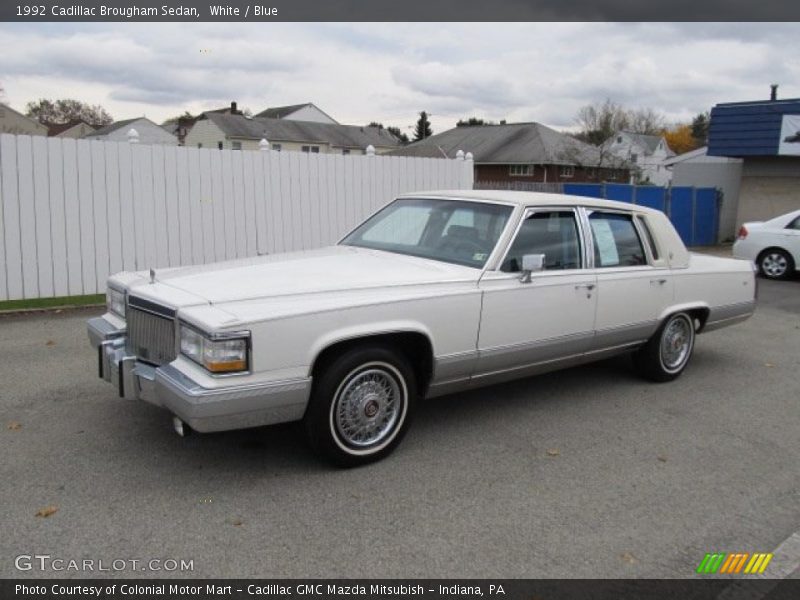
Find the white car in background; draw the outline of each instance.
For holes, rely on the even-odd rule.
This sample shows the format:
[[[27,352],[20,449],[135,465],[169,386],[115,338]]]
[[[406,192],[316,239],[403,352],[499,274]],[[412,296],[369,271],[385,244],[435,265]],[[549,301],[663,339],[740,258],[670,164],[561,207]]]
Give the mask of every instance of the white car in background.
[[[795,270],[800,269],[800,209],[774,218],[765,222],[752,222],[744,223],[738,233],[737,239],[733,246],[733,253],[734,257],[753,261],[762,275],[769,279],[785,279],[791,276]]]

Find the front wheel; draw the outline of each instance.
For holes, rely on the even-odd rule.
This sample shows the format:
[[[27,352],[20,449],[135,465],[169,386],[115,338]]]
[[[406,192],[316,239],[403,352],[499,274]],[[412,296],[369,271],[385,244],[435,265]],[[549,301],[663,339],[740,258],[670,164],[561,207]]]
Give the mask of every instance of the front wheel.
[[[355,466],[375,461],[387,456],[399,443],[408,427],[416,386],[413,370],[404,355],[384,346],[364,346],[350,349],[321,368],[321,372],[316,376],[308,409],[304,420],[307,437],[313,449],[325,458],[341,466]]]
[[[634,363],[639,373],[648,379],[658,382],[665,382],[675,379],[683,372],[692,354],[695,338],[695,330],[693,318],[686,313],[678,313],[668,318],[650,340],[634,354]]]

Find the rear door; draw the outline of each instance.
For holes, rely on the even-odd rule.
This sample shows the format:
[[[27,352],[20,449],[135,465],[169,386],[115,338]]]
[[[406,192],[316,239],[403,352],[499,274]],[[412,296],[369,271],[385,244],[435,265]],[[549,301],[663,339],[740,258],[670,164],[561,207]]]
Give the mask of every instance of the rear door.
[[[591,240],[593,269],[597,282],[597,310],[595,324],[595,337],[590,351],[598,352],[636,345],[648,339],[657,329],[659,317],[671,302],[673,295],[673,282],[671,272],[651,232],[645,216],[638,216],[630,212],[587,208],[584,214]]]

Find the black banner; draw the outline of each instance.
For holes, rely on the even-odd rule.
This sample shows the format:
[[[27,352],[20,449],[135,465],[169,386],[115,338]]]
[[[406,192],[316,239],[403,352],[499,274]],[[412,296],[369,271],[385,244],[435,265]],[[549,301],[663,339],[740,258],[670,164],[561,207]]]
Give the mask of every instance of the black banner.
[[[238,600],[258,598],[272,600],[296,598],[325,599],[359,598],[369,600],[400,598],[415,598],[429,600],[473,600],[477,598],[495,598],[507,600],[658,600],[745,600],[796,600],[800,595],[800,580],[749,579],[745,576],[737,579],[650,580],[439,580],[323,580],[319,579],[297,580],[187,580],[118,580],[110,579],[80,580],[0,580],[0,596],[3,600],[24,599],[66,600],[92,598],[111,600],[164,600],[183,599],[210,600],[224,598]]]
[[[456,22],[479,21],[489,22],[552,21],[790,21],[800,20],[800,3],[793,0],[763,0],[757,3],[746,0],[674,0],[670,2],[633,2],[626,0],[456,0],[231,0],[215,3],[205,0],[13,0],[0,3],[0,21],[44,22],[99,21],[174,21],[191,22],[280,21],[343,22],[347,21]]]

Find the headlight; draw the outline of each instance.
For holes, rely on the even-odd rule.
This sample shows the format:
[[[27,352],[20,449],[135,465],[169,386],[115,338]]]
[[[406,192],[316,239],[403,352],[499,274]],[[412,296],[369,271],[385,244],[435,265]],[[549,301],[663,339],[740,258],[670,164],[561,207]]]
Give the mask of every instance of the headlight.
[[[180,348],[182,354],[213,373],[228,373],[245,371],[249,369],[248,358],[249,335],[231,334],[212,338],[187,325],[180,325]]]
[[[124,319],[126,315],[126,310],[125,293],[110,287],[107,290],[107,309],[111,312],[123,318]]]

